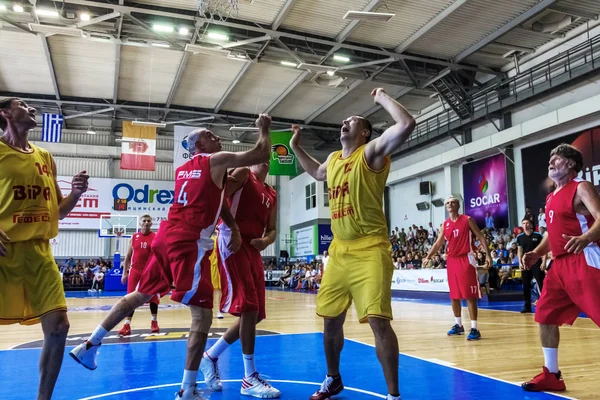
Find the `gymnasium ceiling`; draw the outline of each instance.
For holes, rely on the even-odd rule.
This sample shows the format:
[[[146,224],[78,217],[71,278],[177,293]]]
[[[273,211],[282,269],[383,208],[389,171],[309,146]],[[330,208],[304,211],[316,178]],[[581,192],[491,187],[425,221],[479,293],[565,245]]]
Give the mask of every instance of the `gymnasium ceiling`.
[[[377,127],[385,127],[391,119],[371,101],[369,94],[374,87],[382,86],[416,116],[439,100],[427,82],[449,68],[475,86],[475,78],[501,76],[517,58],[530,57],[539,48],[597,23],[600,0],[240,0],[238,16],[224,21],[212,21],[196,11],[197,0],[106,0],[22,1],[4,2],[0,1],[0,93],[24,97],[41,112],[61,112],[68,117],[67,128],[71,130],[120,130],[120,121],[136,119],[170,123],[158,133],[171,136],[174,124],[208,125],[226,140],[253,141],[252,131],[229,131],[230,126],[251,126],[257,113],[269,112],[277,123],[274,128],[289,128],[291,122],[305,125],[310,146],[317,150],[335,147],[341,119],[353,114],[369,116]],[[348,10],[395,13],[389,22],[347,20],[343,18]],[[303,63],[339,68],[331,76],[312,67],[294,66]],[[67,31],[56,32],[56,26],[72,28]],[[227,40],[215,39],[215,33],[227,36]],[[82,14],[88,14],[90,20],[82,20]],[[348,57],[345,63],[335,56]]]

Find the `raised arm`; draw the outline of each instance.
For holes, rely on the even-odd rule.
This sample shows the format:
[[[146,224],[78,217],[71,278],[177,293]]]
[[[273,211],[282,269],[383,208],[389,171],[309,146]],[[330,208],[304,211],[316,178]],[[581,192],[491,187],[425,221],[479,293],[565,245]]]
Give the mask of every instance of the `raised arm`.
[[[391,116],[394,120],[395,124],[387,129],[380,137],[369,142],[365,149],[365,157],[369,167],[375,170],[380,170],[385,166],[386,158],[399,148],[401,144],[407,140],[415,126],[415,120],[411,115],[403,106],[386,94],[383,88],[376,88],[371,94],[374,98],[375,102],[380,104]]]
[[[301,128],[297,124],[292,126],[293,135],[290,141],[290,145],[302,167],[308,174],[318,181],[325,181],[327,178],[327,165],[331,155],[329,155],[325,163],[320,163],[306,152],[299,144],[301,133]]]

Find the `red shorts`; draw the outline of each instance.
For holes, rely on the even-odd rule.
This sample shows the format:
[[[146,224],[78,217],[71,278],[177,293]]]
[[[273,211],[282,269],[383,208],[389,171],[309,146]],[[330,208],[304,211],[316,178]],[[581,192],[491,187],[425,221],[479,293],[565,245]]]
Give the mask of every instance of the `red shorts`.
[[[221,311],[237,316],[245,312],[258,312],[258,321],[266,319],[264,267],[260,251],[244,241],[237,253],[231,253],[226,247],[229,241],[228,235],[220,233],[217,240],[217,248],[219,252],[219,268],[221,279],[222,296],[221,301]]]
[[[141,277],[137,290],[141,293],[163,296],[169,293],[172,282],[176,288],[172,290],[171,299],[186,305],[212,309],[213,305],[213,287],[211,281],[211,273],[209,256],[212,251],[213,242],[210,238],[197,240],[198,234],[182,229],[165,220],[161,224],[158,232],[152,243],[152,255]]]
[[[448,255],[447,262],[447,273],[451,299],[462,299],[481,298],[480,287],[478,277],[477,268],[473,265],[471,263],[468,255],[454,257]]]
[[[536,307],[535,319],[539,324],[556,325],[560,326],[564,324],[571,325],[575,322],[580,312],[584,312],[596,325],[600,326],[600,268],[589,265],[585,255],[582,253],[565,255],[553,260],[551,268],[548,272],[544,282],[542,293]],[[597,263],[592,261],[593,265]]]
[[[129,271],[127,281],[127,292],[128,294],[136,291],[139,282],[141,278],[143,272],[136,269],[130,268]],[[148,303],[154,303],[159,304],[160,300],[158,296],[154,296]]]

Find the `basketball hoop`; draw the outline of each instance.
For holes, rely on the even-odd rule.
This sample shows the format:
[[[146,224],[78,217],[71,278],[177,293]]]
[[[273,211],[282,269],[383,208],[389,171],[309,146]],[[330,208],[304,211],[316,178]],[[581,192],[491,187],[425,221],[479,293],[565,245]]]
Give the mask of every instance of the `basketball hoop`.
[[[213,21],[225,21],[229,18],[237,18],[239,14],[238,0],[198,0],[197,7],[198,13],[208,18]]]

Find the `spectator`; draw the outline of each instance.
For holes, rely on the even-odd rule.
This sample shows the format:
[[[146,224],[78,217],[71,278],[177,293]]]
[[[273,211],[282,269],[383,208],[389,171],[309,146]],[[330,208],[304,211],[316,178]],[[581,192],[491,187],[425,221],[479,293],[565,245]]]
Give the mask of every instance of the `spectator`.
[[[544,208],[540,208],[539,210],[538,219],[538,226],[540,229],[542,228],[546,229],[547,225],[546,224],[545,210]]]
[[[404,247],[406,245],[407,237],[407,236],[403,227],[398,235],[398,241],[400,245],[400,246]]]
[[[485,215],[485,227],[490,230],[495,230],[494,221],[494,220],[489,211],[487,211]]]
[[[431,246],[436,239],[438,234],[436,229],[433,225],[432,222],[429,222],[429,226],[427,230],[428,234],[428,241]]]
[[[322,261],[323,265],[323,270],[325,270],[328,262],[329,261],[329,257],[328,252],[326,249],[323,253]]]
[[[488,296],[490,295],[489,275],[489,271],[491,267],[488,263],[486,259],[485,255],[482,251],[478,251],[476,257],[479,282],[480,286],[484,287]]]
[[[102,292],[103,284],[104,274],[101,270],[97,270],[94,275],[94,276],[91,289],[88,291],[94,292],[99,291],[97,292]]]
[[[535,219],[531,211],[531,207],[527,205],[526,208],[525,212],[525,216],[521,219],[523,220],[527,219],[528,220],[531,222],[532,226],[534,229],[535,231]]]

